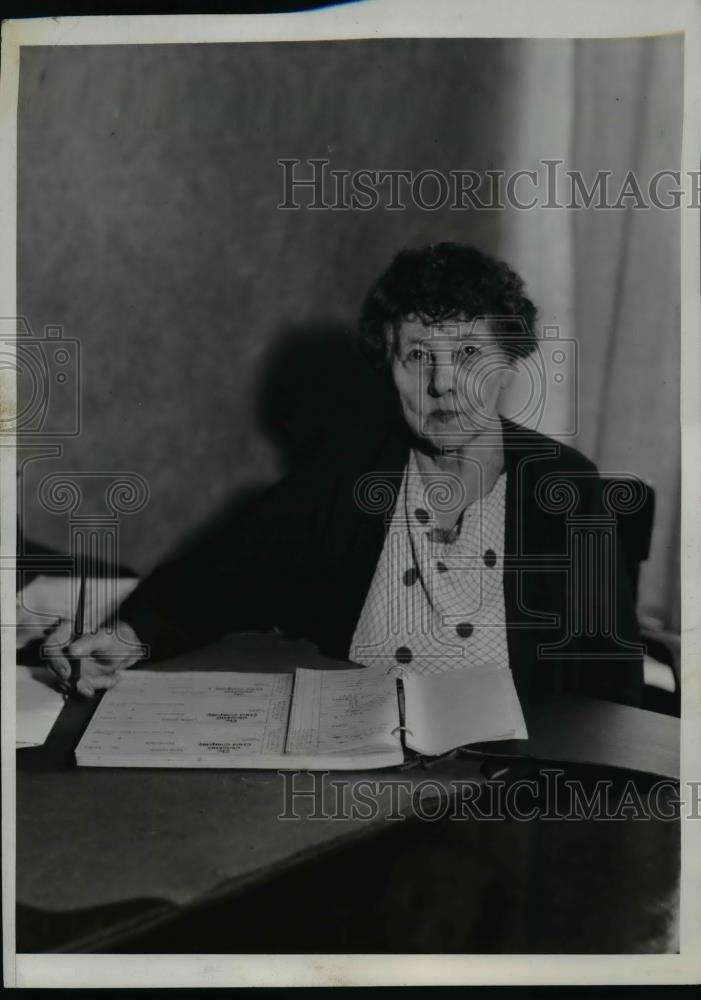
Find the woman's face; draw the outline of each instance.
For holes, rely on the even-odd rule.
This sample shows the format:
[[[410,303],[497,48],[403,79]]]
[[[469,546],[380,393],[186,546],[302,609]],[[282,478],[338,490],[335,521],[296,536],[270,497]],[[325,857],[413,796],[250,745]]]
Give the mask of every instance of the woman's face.
[[[417,320],[406,320],[402,323],[390,361],[392,374],[406,422],[414,433],[437,451],[447,447],[459,448],[466,445],[483,432],[500,428],[498,409],[502,390],[512,381],[515,370],[486,320],[458,321],[428,327]]]

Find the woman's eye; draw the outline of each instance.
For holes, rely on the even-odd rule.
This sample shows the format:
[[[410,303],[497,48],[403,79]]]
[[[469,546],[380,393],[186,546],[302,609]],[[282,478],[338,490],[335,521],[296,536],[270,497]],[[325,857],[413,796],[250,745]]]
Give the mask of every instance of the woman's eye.
[[[418,348],[414,348],[408,352],[407,358],[409,361],[413,361],[420,362],[418,361],[428,362],[428,352],[425,351]]]
[[[477,353],[477,347],[472,344],[467,344],[462,347],[461,351],[462,357],[471,357]]]

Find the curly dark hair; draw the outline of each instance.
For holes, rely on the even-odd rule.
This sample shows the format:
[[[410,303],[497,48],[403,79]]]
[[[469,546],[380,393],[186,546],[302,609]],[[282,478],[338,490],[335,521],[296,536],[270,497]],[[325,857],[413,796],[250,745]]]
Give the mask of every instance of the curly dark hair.
[[[442,242],[417,249],[406,249],[398,253],[385,271],[372,286],[363,304],[359,322],[359,343],[364,354],[381,366],[388,360],[390,346],[396,349],[399,328],[404,320],[417,319],[427,325],[485,317],[492,318],[492,328],[503,350],[512,359],[529,354],[536,349],[535,324],[537,309],[525,294],[523,281],[508,265],[470,246],[449,242]],[[392,344],[387,336],[392,332]]]

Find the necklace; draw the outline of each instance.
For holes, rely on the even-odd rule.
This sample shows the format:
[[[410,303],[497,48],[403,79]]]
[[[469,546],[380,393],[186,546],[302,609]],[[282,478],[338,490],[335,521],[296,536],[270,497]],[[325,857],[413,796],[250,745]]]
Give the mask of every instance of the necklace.
[[[465,509],[460,514],[457,521],[453,527],[445,529],[437,526],[432,528],[429,537],[432,542],[447,546],[451,545],[457,540],[460,535],[464,519]]]

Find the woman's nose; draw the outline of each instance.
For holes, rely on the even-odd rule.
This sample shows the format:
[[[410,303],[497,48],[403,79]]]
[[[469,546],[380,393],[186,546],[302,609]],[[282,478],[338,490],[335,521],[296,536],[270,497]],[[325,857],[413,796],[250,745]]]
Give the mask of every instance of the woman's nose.
[[[439,397],[453,391],[455,374],[454,367],[452,363],[432,365],[431,374],[428,386],[429,394],[435,397]]]

